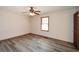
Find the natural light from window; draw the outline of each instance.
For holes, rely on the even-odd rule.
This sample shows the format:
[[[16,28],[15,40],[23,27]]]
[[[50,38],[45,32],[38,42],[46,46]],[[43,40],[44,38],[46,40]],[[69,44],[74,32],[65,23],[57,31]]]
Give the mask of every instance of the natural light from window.
[[[41,22],[41,30],[48,31],[48,24],[49,22],[48,17],[42,17]]]

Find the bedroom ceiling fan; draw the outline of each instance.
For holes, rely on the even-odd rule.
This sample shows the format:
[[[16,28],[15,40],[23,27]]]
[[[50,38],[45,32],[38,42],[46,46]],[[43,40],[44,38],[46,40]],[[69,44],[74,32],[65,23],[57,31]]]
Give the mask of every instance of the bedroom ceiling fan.
[[[40,11],[39,10],[35,10],[34,7],[30,7],[29,11],[29,15],[32,16],[36,15],[40,15]],[[22,13],[26,13],[28,12],[24,12]]]

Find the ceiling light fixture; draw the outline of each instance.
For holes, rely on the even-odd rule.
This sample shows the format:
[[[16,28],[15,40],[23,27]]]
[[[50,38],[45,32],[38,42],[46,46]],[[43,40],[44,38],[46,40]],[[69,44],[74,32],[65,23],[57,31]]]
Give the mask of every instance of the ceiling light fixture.
[[[29,12],[25,12],[25,11],[22,13],[26,13],[30,16],[40,15],[40,11],[39,10],[35,10],[34,7],[30,7]]]
[[[34,16],[36,14],[31,12],[30,13],[29,12],[30,16]]]

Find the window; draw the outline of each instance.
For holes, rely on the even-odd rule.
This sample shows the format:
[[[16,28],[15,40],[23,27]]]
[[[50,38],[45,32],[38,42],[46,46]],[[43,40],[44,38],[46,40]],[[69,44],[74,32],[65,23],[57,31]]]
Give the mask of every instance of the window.
[[[45,17],[41,17],[41,30],[46,31],[50,30],[49,29],[49,17],[47,16]]]

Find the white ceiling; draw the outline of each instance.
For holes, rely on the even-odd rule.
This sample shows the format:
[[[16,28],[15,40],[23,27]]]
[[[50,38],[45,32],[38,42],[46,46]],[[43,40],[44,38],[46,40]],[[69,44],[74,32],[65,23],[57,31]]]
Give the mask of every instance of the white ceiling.
[[[64,9],[73,8],[73,6],[32,6],[36,9],[34,10],[40,10],[42,14],[43,13],[46,13],[52,11],[60,10]],[[22,13],[20,12],[29,12],[29,7],[31,6],[1,6],[0,9],[9,10],[10,11]]]

